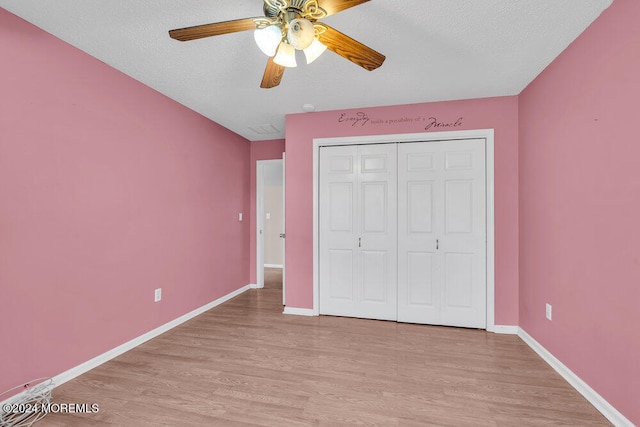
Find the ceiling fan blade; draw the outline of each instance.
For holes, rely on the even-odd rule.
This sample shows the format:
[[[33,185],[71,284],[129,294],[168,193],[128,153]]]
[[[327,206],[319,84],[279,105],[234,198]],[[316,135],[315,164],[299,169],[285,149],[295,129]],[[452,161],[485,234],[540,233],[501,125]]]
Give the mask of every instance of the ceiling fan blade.
[[[381,66],[387,57],[374,50],[351,38],[337,30],[323,23],[321,25],[326,30],[318,35],[318,39],[332,51],[367,70],[371,71]]]
[[[371,0],[320,0],[320,7],[326,11],[328,16],[342,11],[349,8],[350,8],[367,2]]]
[[[280,84],[283,74],[285,70],[285,67],[277,64],[273,61],[273,57],[270,57],[267,64],[260,87],[263,88],[272,88],[277,86]]]
[[[221,22],[217,23],[207,24],[184,28],[171,30],[169,34],[171,38],[181,41],[186,41],[225,34],[230,33],[256,29],[256,25],[253,20],[255,18],[246,18],[242,19]]]

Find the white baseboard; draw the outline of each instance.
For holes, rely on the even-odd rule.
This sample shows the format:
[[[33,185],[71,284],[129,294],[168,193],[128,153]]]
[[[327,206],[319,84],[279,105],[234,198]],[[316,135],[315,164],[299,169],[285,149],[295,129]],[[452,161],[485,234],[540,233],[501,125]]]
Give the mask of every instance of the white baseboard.
[[[283,313],[286,314],[290,315],[307,316],[314,316],[316,315],[313,309],[294,308],[292,307],[285,306]]]
[[[527,344],[544,360],[584,397],[615,426],[620,427],[634,427],[634,424],[630,421],[587,384],[561,362],[533,338],[525,331],[520,327],[518,331],[518,336]]]
[[[257,285],[259,284],[251,284],[249,285],[248,285],[250,289],[258,289],[261,288]]]
[[[277,268],[282,269],[283,267],[283,265],[279,264],[264,264],[264,267],[267,268]]]
[[[493,332],[497,334],[511,334],[515,335],[519,333],[519,328],[518,326],[506,325],[494,325]]]
[[[116,357],[173,328],[209,310],[250,289],[251,285],[247,285],[241,288],[215,300],[205,305],[167,323],[140,336],[81,364],[53,377],[53,386],[56,387],[83,374]],[[20,395],[15,395],[4,401],[7,402],[12,401]]]

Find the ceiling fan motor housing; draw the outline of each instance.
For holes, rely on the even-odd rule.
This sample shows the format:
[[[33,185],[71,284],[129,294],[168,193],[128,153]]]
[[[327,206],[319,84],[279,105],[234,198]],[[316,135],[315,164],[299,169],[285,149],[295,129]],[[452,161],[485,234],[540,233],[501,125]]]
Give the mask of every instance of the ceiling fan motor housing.
[[[276,18],[286,22],[296,18],[304,18],[313,22],[319,19],[325,18],[328,13],[318,5],[318,0],[264,0],[264,13],[266,18]]]

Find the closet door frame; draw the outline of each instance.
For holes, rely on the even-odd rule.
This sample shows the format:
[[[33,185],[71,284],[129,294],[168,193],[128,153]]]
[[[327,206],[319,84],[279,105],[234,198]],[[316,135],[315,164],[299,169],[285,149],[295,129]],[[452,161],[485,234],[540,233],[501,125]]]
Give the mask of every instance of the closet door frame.
[[[485,139],[486,177],[486,307],[486,331],[495,332],[495,287],[494,254],[495,250],[494,221],[494,129],[481,129],[481,130],[438,132],[429,132],[409,134],[378,135],[350,137],[324,138],[317,138],[313,140],[313,315],[319,315],[319,224],[318,220],[319,204],[319,151],[322,146],[415,142],[442,141],[468,139]]]

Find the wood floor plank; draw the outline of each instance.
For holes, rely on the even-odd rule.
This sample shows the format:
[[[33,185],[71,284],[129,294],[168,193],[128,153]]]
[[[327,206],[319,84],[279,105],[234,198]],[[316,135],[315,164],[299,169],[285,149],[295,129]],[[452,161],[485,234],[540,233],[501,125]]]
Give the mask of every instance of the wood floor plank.
[[[52,401],[60,403],[99,403],[100,412],[92,414],[49,414],[37,426],[335,426],[348,425],[387,426],[610,426],[607,420],[516,336],[491,334],[485,331],[333,317],[303,317],[283,315],[278,272],[269,271],[264,289],[249,291],[55,389]]]

